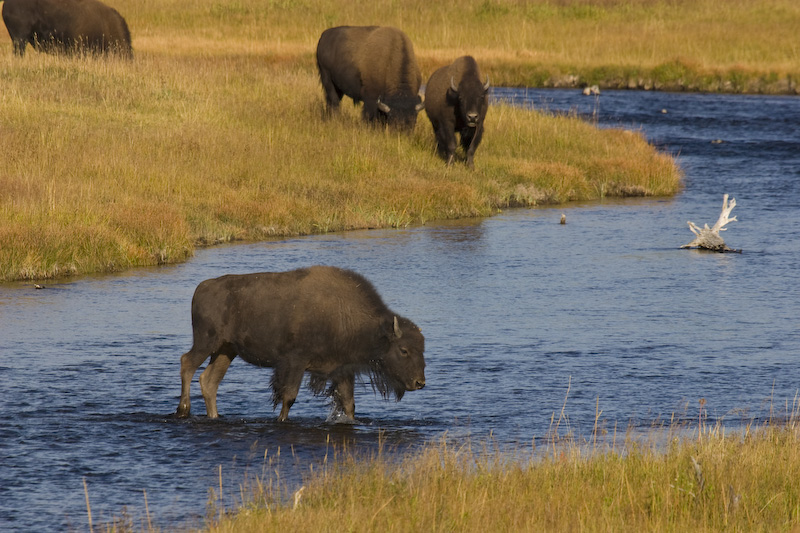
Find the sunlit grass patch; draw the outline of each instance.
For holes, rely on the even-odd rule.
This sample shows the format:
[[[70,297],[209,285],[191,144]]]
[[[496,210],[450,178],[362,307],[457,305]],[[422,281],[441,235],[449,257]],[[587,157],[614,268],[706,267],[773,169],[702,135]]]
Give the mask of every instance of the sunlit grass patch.
[[[504,450],[490,440],[453,440],[446,438],[399,455],[383,450],[369,454],[342,451],[310,469],[300,487],[279,487],[272,471],[247,483],[249,494],[238,508],[225,510],[219,501],[212,501],[207,530],[212,532],[296,529],[366,531],[537,531],[541,530],[646,531],[792,530],[800,526],[800,489],[796,482],[800,473],[800,438],[795,411],[788,419],[726,431],[723,425],[691,427],[678,424],[654,428],[646,433],[630,431],[616,439],[582,441],[574,436],[544,441],[528,449]]]
[[[323,100],[312,57],[317,37],[324,28],[350,17],[355,24],[375,17],[404,28],[413,36],[420,55],[448,61],[468,42],[466,30],[447,23],[444,37],[437,31],[455,13],[451,7],[408,2],[413,9],[386,16],[386,5],[342,6],[334,3],[280,2],[125,2],[115,6],[126,16],[134,34],[135,61],[74,59],[30,52],[22,59],[12,57],[9,43],[0,43],[0,140],[5,148],[0,175],[0,280],[31,279],[104,271],[185,260],[198,245],[372,227],[399,227],[441,219],[488,215],[505,206],[529,206],[618,195],[671,195],[680,189],[681,175],[674,161],[653,149],[639,135],[598,129],[573,117],[550,117],[505,106],[490,108],[485,140],[476,155],[475,173],[458,164],[447,169],[435,153],[433,134],[424,112],[411,136],[363,125],[358,108],[345,101],[341,118],[322,120]],[[490,59],[511,52],[509,41],[478,32],[480,39],[468,47]],[[478,3],[467,7],[488,21],[501,14]]]
[[[201,57],[144,56],[131,67],[116,61],[80,61],[35,54],[23,62],[10,63],[4,102],[4,128],[0,133],[8,154],[0,176],[0,217],[7,235],[0,250],[0,279],[29,279],[101,271],[182,260],[191,255],[195,246],[228,241],[377,227],[400,227],[440,219],[487,215],[507,205],[529,205],[599,198],[635,187],[647,195],[670,195],[680,187],[680,171],[670,158],[660,155],[639,136],[598,129],[573,117],[550,117],[505,106],[491,108],[485,141],[477,153],[475,173],[458,164],[448,169],[436,155],[431,127],[423,114],[411,136],[362,124],[359,109],[345,102],[341,117],[323,120],[321,91],[316,75],[291,68],[260,69],[252,57],[222,61]],[[96,235],[92,251],[81,244],[85,235]],[[520,188],[542,191],[536,194],[520,194]]]

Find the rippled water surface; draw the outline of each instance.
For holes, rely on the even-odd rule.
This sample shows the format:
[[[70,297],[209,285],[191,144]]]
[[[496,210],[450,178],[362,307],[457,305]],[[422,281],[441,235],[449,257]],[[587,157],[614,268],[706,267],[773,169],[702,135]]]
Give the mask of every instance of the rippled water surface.
[[[572,432],[589,435],[599,407],[603,427],[646,426],[673,416],[694,421],[703,397],[708,417],[734,426],[791,407],[800,386],[800,225],[800,98],[609,92],[596,99],[571,91],[496,91],[493,96],[555,112],[574,112],[607,127],[641,129],[659,148],[677,155],[686,172],[686,190],[675,199],[614,201],[552,209],[512,210],[491,218],[397,230],[364,231],[204,250],[185,265],[51,284],[43,291],[26,284],[0,285],[0,528],[22,530],[87,529],[87,491],[95,524],[126,511],[137,522],[148,512],[156,527],[202,522],[211,487],[230,505],[248,474],[267,472],[278,462],[287,470],[286,487],[340,442],[370,449],[380,441],[403,448],[442,437],[492,437],[503,446],[525,445],[546,435],[563,408]],[[196,381],[193,390],[195,417],[184,421],[172,418],[179,396],[179,357],[191,344],[189,302],[198,282],[227,273],[285,270],[312,264],[329,264],[355,269],[371,279],[392,309],[414,320],[426,334],[427,386],[397,403],[376,398],[368,384],[356,391],[357,425],[327,424],[327,402],[302,389],[289,424],[274,423],[269,390],[270,371],[235,360],[219,390],[220,420],[206,420]],[[723,237],[742,254],[718,254],[678,249],[693,238],[686,221],[714,224],[725,192],[737,199],[736,218]]]

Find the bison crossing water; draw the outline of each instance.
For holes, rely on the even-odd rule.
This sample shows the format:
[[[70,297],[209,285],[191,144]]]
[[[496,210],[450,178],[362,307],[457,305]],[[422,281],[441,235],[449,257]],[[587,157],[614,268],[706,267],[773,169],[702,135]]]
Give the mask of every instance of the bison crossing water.
[[[217,418],[216,395],[218,386],[236,355],[250,363],[262,367],[272,367],[273,408],[282,403],[278,420],[286,421],[306,372],[310,373],[309,387],[316,394],[326,393],[332,397],[336,411],[353,421],[355,412],[354,383],[357,375],[369,375],[373,387],[385,397],[392,395],[399,401],[406,391],[419,390],[425,386],[424,336],[415,324],[389,310],[371,283],[355,272],[332,267],[317,266],[288,272],[229,275],[204,281],[196,289],[191,306],[193,345],[181,358],[181,395],[177,415],[186,418],[190,413],[190,385],[196,370],[210,356],[210,362],[199,378],[208,418]]]

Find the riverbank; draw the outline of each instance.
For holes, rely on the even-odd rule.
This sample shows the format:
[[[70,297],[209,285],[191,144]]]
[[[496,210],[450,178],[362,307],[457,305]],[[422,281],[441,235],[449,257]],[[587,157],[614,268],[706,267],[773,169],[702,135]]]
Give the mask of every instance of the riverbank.
[[[356,108],[346,104],[341,119],[323,121],[321,93],[316,75],[290,67],[265,67],[258,56],[230,58],[143,56],[131,64],[114,61],[91,62],[32,54],[22,61],[0,60],[4,90],[0,138],[4,146],[4,166],[0,173],[0,281],[46,279],[185,261],[198,246],[365,228],[402,227],[437,220],[490,215],[507,206],[533,206],[617,196],[670,196],[681,188],[681,172],[675,161],[648,144],[640,133],[600,129],[575,117],[546,115],[501,105],[491,107],[484,141],[477,153],[473,172],[460,163],[448,169],[436,155],[431,127],[423,115],[411,136],[364,126]]]
[[[588,442],[534,442],[528,451],[501,452],[490,443],[451,443],[444,439],[398,459],[389,453],[362,457],[346,453],[331,453],[332,457],[309,471],[302,487],[283,491],[271,468],[246,484],[247,497],[233,513],[218,506],[219,493],[212,493],[207,531],[216,533],[274,530],[330,530],[365,531],[718,531],[790,531],[800,527],[800,494],[796,481],[800,472],[800,439],[795,419],[727,433],[722,427],[687,428],[674,426],[655,429],[642,436],[604,434]]]
[[[797,51],[783,35],[798,19],[798,8],[789,0],[733,3],[721,11],[714,2],[633,2],[624,6],[602,1],[518,3],[486,0],[455,5],[431,5],[413,0],[396,3],[281,2],[147,1],[120,0],[114,3],[132,27],[135,62],[71,60],[30,52],[21,60],[12,57],[10,39],[0,39],[2,86],[0,137],[6,149],[0,176],[0,281],[43,279],[185,261],[199,245],[365,228],[405,226],[440,219],[489,215],[506,206],[532,206],[616,196],[669,196],[681,189],[681,169],[635,134],[597,129],[573,117],[550,117],[500,106],[490,109],[485,139],[476,157],[476,172],[444,167],[435,154],[430,126],[423,113],[411,138],[364,128],[350,105],[341,121],[322,122],[322,96],[312,55],[320,32],[332,25],[382,23],[402,27],[413,39],[425,78],[437,67],[466,52],[477,57],[495,86],[628,85],[666,89],[676,82],[690,89],[744,90],[755,79],[775,80],[775,88],[797,78]],[[691,79],[711,76],[703,87]]]

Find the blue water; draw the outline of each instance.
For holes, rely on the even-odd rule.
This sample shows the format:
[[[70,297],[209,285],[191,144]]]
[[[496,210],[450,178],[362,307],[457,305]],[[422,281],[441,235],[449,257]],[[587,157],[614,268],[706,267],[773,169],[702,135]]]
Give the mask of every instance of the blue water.
[[[674,199],[636,199],[571,205],[552,209],[509,210],[492,218],[433,224],[415,228],[353,232],[202,250],[187,264],[49,284],[44,291],[27,284],[0,285],[0,528],[4,530],[87,530],[87,492],[95,526],[125,512],[139,526],[149,517],[157,528],[202,523],[210,496],[231,507],[249,475],[260,474],[290,490],[316,461],[342,447],[374,449],[379,443],[400,449],[440,438],[492,437],[504,447],[545,440],[564,409],[558,432],[589,436],[599,409],[601,429],[644,427],[673,417],[690,423],[699,417],[701,397],[708,421],[737,426],[792,409],[800,384],[800,226],[800,98],[624,92],[605,92],[597,99],[572,91],[494,90],[493,97],[551,112],[575,113],[602,126],[642,130],[658,148],[676,155],[686,174],[686,189]],[[193,390],[194,418],[174,420],[180,387],[179,358],[191,345],[189,302],[198,282],[227,273],[286,270],[312,264],[328,264],[355,269],[371,279],[391,308],[415,321],[426,335],[427,386],[397,402],[377,398],[368,384],[356,390],[356,426],[330,424],[328,403],[302,389],[289,424],[277,424],[270,400],[269,371],[235,360],[219,389],[220,420],[206,420],[196,381]],[[693,239],[686,222],[714,224],[725,192],[738,200],[724,240],[742,254],[717,254],[678,248]]]

